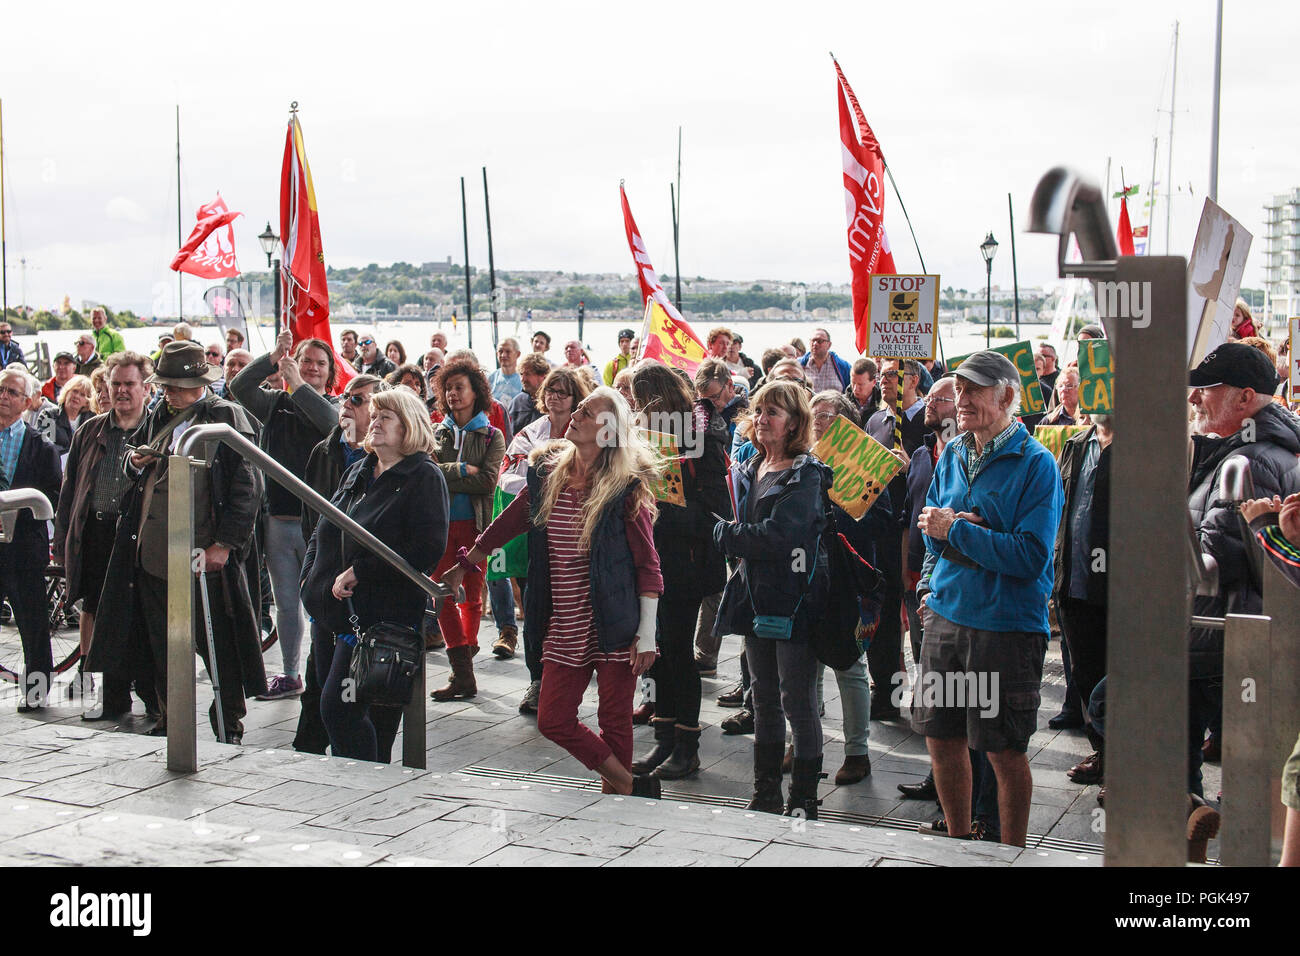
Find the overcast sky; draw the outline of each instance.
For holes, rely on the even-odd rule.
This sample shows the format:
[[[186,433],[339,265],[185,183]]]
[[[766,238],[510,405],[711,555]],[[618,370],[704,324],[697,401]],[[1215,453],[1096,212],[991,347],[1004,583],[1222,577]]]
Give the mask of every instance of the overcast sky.
[[[250,270],[266,267],[255,236],[278,215],[279,172],[289,102],[298,100],[329,265],[462,259],[459,177],[467,179],[471,263],[487,266],[481,166],[489,168],[496,268],[632,272],[616,192],[622,178],[658,271],[672,272],[669,184],[675,174],[677,127],[683,127],[681,272],[688,276],[845,282],[849,275],[831,49],[838,57],[880,141],[913,221],[927,268],[958,288],[984,285],[979,245],[990,228],[1001,244],[993,269],[994,284],[1012,285],[1006,194],[1015,200],[1021,286],[1041,285],[1055,279],[1054,240],[1022,233],[1037,178],[1053,165],[1070,164],[1102,183],[1110,156],[1112,192],[1123,174],[1144,189],[1130,212],[1142,224],[1154,135],[1160,138],[1156,179],[1165,184],[1173,23],[1181,21],[1174,139],[1172,253],[1188,252],[1208,185],[1214,2],[1038,3],[530,4],[30,4],[6,7],[0,41],[8,236],[8,300],[20,301],[19,256],[27,257],[26,301],[42,307],[90,299],[147,312],[174,309],[169,261],[176,249],[175,106],[180,104],[183,231],[188,236],[196,208],[219,191],[234,210],[241,265]],[[1225,4],[1219,201],[1255,234],[1245,284],[1262,283],[1264,202],[1300,184],[1294,55],[1300,4],[1230,1]],[[900,272],[921,269],[893,190],[886,200],[886,222]],[[1166,248],[1164,201],[1152,225],[1156,252]]]

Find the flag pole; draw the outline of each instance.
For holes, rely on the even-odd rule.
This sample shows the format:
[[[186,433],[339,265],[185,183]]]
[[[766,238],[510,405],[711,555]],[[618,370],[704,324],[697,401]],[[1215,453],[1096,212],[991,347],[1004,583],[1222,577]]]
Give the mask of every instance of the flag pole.
[[[1014,317],[1015,315],[1016,341],[1020,341],[1018,287],[1018,279],[1014,235],[1014,216],[1011,193],[1009,191],[1008,196],[1009,217],[1011,237],[1011,248],[1013,263]]]
[[[681,167],[682,137],[682,129],[679,125],[679,135],[677,165],[677,180],[675,192],[670,183],[670,193],[673,203],[674,251],[676,282],[675,304],[679,314],[682,310],[681,295],[681,284],[679,250],[679,214]]]
[[[482,170],[484,190],[489,260],[491,325],[494,356],[498,345],[498,308],[496,292],[489,198],[486,170],[485,165]]]
[[[2,102],[0,100],[0,280],[2,307],[0,314],[0,321],[8,321],[7,294],[7,241],[5,215],[4,183],[3,144],[3,125]],[[23,319],[27,317],[24,312]]]
[[[183,246],[182,225],[181,194],[181,160],[179,122],[179,104],[176,104],[175,111],[176,143],[177,201],[177,247]],[[178,293],[178,322],[183,321],[183,299],[182,274],[178,269],[177,273]]]
[[[469,260],[466,204],[464,176],[460,178],[462,198],[462,217],[465,261],[464,265],[467,313],[467,327],[469,331],[469,343],[472,351],[472,290]]]
[[[901,210],[908,225],[919,259],[922,273],[927,272],[922,253],[913,227],[888,163],[883,160],[883,150],[882,152],[882,163],[889,181],[893,188]],[[939,343],[940,361],[944,363],[946,370],[946,360],[942,343],[941,330],[936,337]]]

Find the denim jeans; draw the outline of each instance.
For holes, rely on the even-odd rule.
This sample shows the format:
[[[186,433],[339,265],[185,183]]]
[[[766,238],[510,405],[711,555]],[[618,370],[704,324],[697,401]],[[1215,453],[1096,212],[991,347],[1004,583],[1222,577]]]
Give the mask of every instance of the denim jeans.
[[[265,528],[266,550],[265,557],[276,607],[276,624],[282,657],[282,666],[284,674],[296,678],[299,674],[300,656],[305,617],[300,598],[301,575],[306,549],[300,521],[297,517],[286,520],[272,516],[267,518]]]
[[[506,578],[495,580],[488,580],[487,585],[490,606],[496,627],[499,633],[504,627],[516,627],[515,611],[515,604],[510,579]]]
[[[822,733],[816,698],[816,680],[822,666],[815,656],[810,643],[745,636],[745,651],[751,675],[754,706],[756,746],[784,742],[787,718],[793,735],[794,755],[800,759],[814,759],[822,755]]]

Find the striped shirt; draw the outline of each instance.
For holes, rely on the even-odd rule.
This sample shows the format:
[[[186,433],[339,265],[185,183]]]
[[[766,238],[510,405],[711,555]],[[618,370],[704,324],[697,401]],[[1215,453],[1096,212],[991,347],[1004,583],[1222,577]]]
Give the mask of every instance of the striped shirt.
[[[631,662],[630,648],[612,652],[601,652],[591,602],[590,553],[579,548],[586,494],[569,485],[558,497],[547,525],[553,609],[543,646],[543,662],[577,666],[616,661]]]

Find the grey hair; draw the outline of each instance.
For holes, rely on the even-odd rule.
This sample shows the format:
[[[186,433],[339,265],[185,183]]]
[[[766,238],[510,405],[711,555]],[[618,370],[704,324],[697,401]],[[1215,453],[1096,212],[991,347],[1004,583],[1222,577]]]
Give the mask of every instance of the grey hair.
[[[1011,418],[1015,418],[1019,415],[1021,400],[1021,383],[1018,381],[1013,381],[1009,379],[999,379],[996,383],[996,387],[1000,388],[1007,387],[1012,389],[1012,401],[1007,413]]]
[[[0,381],[10,377],[18,377],[23,381],[25,394],[28,399],[32,398],[40,387],[41,383],[25,369],[11,365],[0,371]]]

